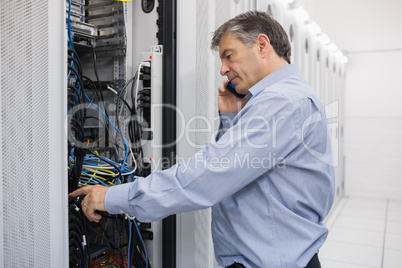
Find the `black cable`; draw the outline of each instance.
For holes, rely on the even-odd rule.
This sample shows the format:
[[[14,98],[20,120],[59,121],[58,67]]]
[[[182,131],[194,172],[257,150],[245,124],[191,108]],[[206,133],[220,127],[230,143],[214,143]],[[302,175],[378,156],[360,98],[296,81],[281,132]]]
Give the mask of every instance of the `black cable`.
[[[131,92],[131,99],[132,103],[131,116],[129,123],[128,130],[129,132],[129,136],[130,140],[137,146],[130,146],[133,148],[137,155],[141,154],[142,152],[142,148],[140,144],[141,138],[141,134],[142,132],[141,127],[136,117],[137,117],[137,110],[136,106],[135,99],[134,87],[135,83],[132,83]],[[139,73],[136,73],[132,80],[138,79],[137,78],[137,74]],[[133,122],[133,118],[134,120],[136,122]],[[129,83],[125,84],[128,85]],[[143,159],[138,159],[141,160]]]
[[[75,249],[74,256],[70,256],[70,265],[72,261],[79,267],[90,267],[90,256],[89,247],[82,245],[82,234],[90,240],[86,233],[88,229],[91,235],[98,234],[115,250],[121,250],[127,247],[127,243],[120,245],[116,244],[114,235],[106,232],[104,225],[98,224],[99,229],[90,224],[83,215],[81,210],[75,211],[73,206],[69,206],[71,211],[69,220],[71,241]],[[69,49],[68,63],[68,70],[76,76],[75,81],[76,85],[69,88],[69,101],[73,100],[69,108],[79,104],[83,104],[87,101],[85,97],[85,92],[89,93],[89,90],[94,90],[91,98],[92,102],[96,99],[99,107],[104,107],[105,116],[109,117],[106,107],[101,82],[98,75],[97,64],[97,58],[94,46],[91,44],[93,55],[93,62],[96,79],[95,82],[83,75],[80,60],[75,50]],[[131,98],[136,99],[133,91],[138,77],[138,73],[123,86],[121,91],[117,93],[118,101],[124,102],[119,107],[126,106],[132,117],[128,124],[129,139],[134,143],[129,145],[135,153],[134,156],[140,169],[143,169],[141,164],[143,152],[141,144],[141,135],[142,131],[140,123],[136,118],[137,114],[136,104],[133,100],[131,105],[128,103],[130,97],[126,98],[123,97],[131,83]],[[68,140],[68,158],[74,153],[74,161],[69,172],[69,190],[70,188],[70,179],[74,188],[78,188],[78,184],[80,179],[85,155],[91,154],[112,166],[118,171],[116,177],[109,176],[105,176],[105,181],[114,180],[120,177],[124,179],[121,168],[111,160],[105,157],[95,154],[92,149],[80,148],[75,144],[73,140]],[[88,119],[98,120],[99,124],[93,123],[99,127],[99,131],[95,131],[95,135],[101,133],[101,129],[106,132],[108,138],[112,133],[109,129],[105,118],[99,115],[91,116],[87,116],[87,108],[82,112],[75,112],[71,118],[70,125],[70,131],[76,135],[76,140],[83,142],[87,134],[83,132],[85,131],[85,121],[89,126]],[[144,249],[137,233],[133,228],[132,233],[132,242],[131,253],[132,264],[136,263],[135,267],[145,267],[146,263]],[[119,153],[124,149],[121,145],[120,141],[113,143],[106,138],[106,147],[112,145],[108,151],[115,155],[116,159],[119,159]],[[116,225],[121,219],[124,227],[122,231],[125,236],[126,231],[125,226],[129,224],[121,217],[106,215],[102,213],[102,217],[115,220]],[[149,89],[138,93],[142,96],[149,96]],[[120,135],[124,138],[123,131],[119,131]],[[78,87],[83,90],[78,92]],[[123,262],[122,267],[124,266],[124,258],[122,258]]]
[[[106,218],[114,220],[121,220],[125,218],[125,217],[118,214],[114,215],[111,215],[107,213],[100,211],[96,212],[102,216],[102,218]]]
[[[97,69],[97,65],[96,60],[97,62],[95,49],[92,43],[90,43],[92,49],[94,70],[95,74],[99,87],[100,94],[102,103],[104,107],[104,111],[107,117],[109,118],[105,104],[104,98],[103,95],[102,88],[98,74]]]
[[[93,119],[98,121],[98,122],[102,125],[97,128],[99,130],[97,138],[98,139],[97,142],[100,147],[100,138],[102,133],[105,133],[105,137],[109,135],[109,127],[108,129],[105,125],[105,122],[100,119],[99,117],[91,116],[86,116],[86,119]],[[116,150],[116,146],[112,148],[115,150]]]
[[[83,101],[85,98],[85,94],[84,90],[83,83],[80,76],[79,76],[77,72],[73,67],[69,65],[68,68],[68,70],[71,70],[76,75],[76,79],[81,88],[81,92],[78,93],[81,93]],[[88,109],[85,107],[82,108],[84,109],[79,109],[80,113],[82,113],[81,117],[82,121],[82,124],[86,123],[85,122],[86,110]]]
[[[95,83],[89,78],[85,76],[82,77],[82,78],[87,80],[89,81],[92,86],[93,84],[95,94],[98,102],[98,105],[101,100],[99,96],[100,93],[97,91],[100,91],[100,89],[98,89]],[[92,100],[93,102],[93,99]]]
[[[68,89],[73,90],[75,94],[78,99],[78,103],[82,103],[82,99],[78,91],[75,87],[71,86],[69,87],[68,88]],[[71,106],[73,106],[75,101],[76,101],[76,98],[74,98],[72,102],[73,102]]]
[[[72,217],[68,220],[74,221],[74,225],[72,225],[73,227],[71,228],[77,227],[79,232],[80,233],[84,234],[85,232],[84,228],[83,227],[79,217],[78,217],[72,213],[71,212],[69,216]],[[74,207],[73,209],[75,209]],[[71,208],[70,209],[71,211]]]
[[[76,76],[76,80],[78,80],[78,81],[81,86],[81,90],[83,90],[84,86],[83,88],[83,83],[81,77],[75,68],[70,65],[68,65],[68,70],[69,70],[73,71]],[[83,94],[84,96],[84,93],[80,93]]]
[[[82,221],[82,211],[80,208],[77,212],[78,205],[77,207],[77,201],[72,198],[69,198],[69,233],[70,255],[70,265],[73,261],[74,266],[79,265],[78,267],[83,267],[88,268],[90,264],[90,255],[89,246],[87,243],[83,244],[84,238],[87,238],[87,233]]]
[[[123,102],[126,106],[128,109],[130,113],[131,116],[133,114],[133,110],[127,102],[121,95],[122,92],[121,92],[118,94],[114,92],[116,96],[117,96],[119,100],[123,101]],[[119,114],[117,114],[116,119],[117,126],[120,130],[121,129],[120,126]],[[122,136],[124,135],[121,132]],[[117,145],[117,141],[115,142]],[[117,135],[116,138],[117,139]]]
[[[85,264],[87,263],[86,259],[87,260],[85,252],[83,248],[80,240],[73,239],[70,237],[69,236],[70,242],[70,246],[75,246],[73,249],[76,256],[73,257],[77,260],[74,264],[76,265],[80,265],[80,266],[77,267],[89,267]],[[82,260],[83,261],[86,263],[81,263]],[[83,264],[81,265],[79,264]]]
[[[132,114],[132,109],[128,103],[120,96],[117,94],[128,108]],[[121,132],[119,133],[124,140],[124,138],[123,131],[119,131]],[[121,171],[120,174],[119,176],[121,176]],[[117,142],[114,143],[117,144]],[[118,121],[118,116],[117,119]]]
[[[76,64],[73,66],[76,66],[80,77],[82,77],[82,69],[80,64],[78,60],[75,58],[71,56],[68,56],[68,61],[72,61]],[[70,66],[72,66],[71,63]]]
[[[139,238],[140,233],[138,233],[134,225],[132,225],[132,240],[130,254],[130,260],[131,264],[135,267],[146,267],[146,261],[145,254],[142,242]],[[148,267],[151,268],[151,264],[149,258],[148,261]],[[137,224],[136,220],[135,222],[134,220],[133,224]],[[139,230],[142,229],[140,225]]]
[[[85,102],[84,97],[85,97],[84,86],[81,78],[82,76],[82,69],[80,61],[78,56],[74,50],[70,48],[68,52],[75,56],[74,57],[69,55],[68,57],[68,61],[74,63],[75,63],[73,68],[73,64],[68,64],[68,70],[74,73],[76,81],[76,87],[80,87],[82,91],[78,92],[78,90],[74,87],[70,86],[69,89],[74,91],[75,92],[77,97],[74,101],[69,101],[69,104],[71,104],[71,108],[73,107],[75,102],[77,101],[77,104],[81,104]],[[86,108],[79,110],[79,115],[75,116],[80,119],[82,125],[84,124],[85,120],[86,112]]]
[[[119,250],[120,249],[128,246],[128,244],[127,243],[122,245],[116,245],[107,235],[106,231],[101,227],[103,234],[99,232],[93,227],[91,225],[88,221],[85,221],[86,226],[87,226],[93,231],[100,236],[101,236],[106,240],[107,240],[111,248],[115,250]]]
[[[119,100],[120,98],[129,110],[131,115],[132,112],[133,113],[132,107],[130,107],[130,105],[118,94],[117,95],[119,98]]]
[[[79,57],[75,50],[69,47],[68,49],[68,53],[72,53],[75,57],[77,60],[79,64],[80,65],[81,65]]]
[[[120,94],[124,94],[123,93],[131,82],[133,82],[133,86],[135,84],[134,81],[135,83],[137,78],[138,72],[138,70],[135,75],[123,86],[119,94],[122,95]]]
[[[79,180],[82,169],[84,157],[80,149],[73,141],[76,140],[82,142],[84,139],[84,127],[86,115],[86,107],[82,108],[77,105],[85,103],[85,90],[82,78],[82,66],[78,55],[73,49],[69,48],[67,57],[68,63],[67,67],[69,74],[75,74],[70,79],[75,79],[74,84],[69,85],[68,90],[68,106],[69,110],[73,109],[76,105],[80,108],[69,116],[69,126],[68,133],[69,137],[68,144],[68,153],[67,157],[68,161],[74,149],[74,164],[69,164],[70,168],[68,171],[68,190],[70,192],[78,188]],[[79,207],[76,200],[69,198],[69,217],[68,221],[69,227],[69,239],[70,267],[77,267],[90,268],[90,253],[89,244],[83,242],[88,238],[83,221],[83,214],[81,209],[75,210]]]
[[[80,137],[82,140],[79,140],[82,142],[83,140],[82,137],[83,139],[83,134],[84,130],[82,124],[81,126],[81,122],[77,119],[73,117],[70,117],[69,119],[71,122],[71,127],[77,128],[78,126],[79,130],[80,135],[81,133]]]

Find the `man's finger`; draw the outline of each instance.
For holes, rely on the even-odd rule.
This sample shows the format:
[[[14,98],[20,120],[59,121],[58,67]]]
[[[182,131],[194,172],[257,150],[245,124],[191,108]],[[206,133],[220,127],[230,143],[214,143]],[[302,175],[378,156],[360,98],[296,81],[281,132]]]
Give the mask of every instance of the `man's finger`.
[[[219,86],[218,89],[220,94],[225,92],[226,90],[227,92],[226,88],[227,84],[228,86],[229,80],[225,80],[221,83],[223,84]]]
[[[86,195],[89,191],[91,187],[92,186],[86,186],[84,187],[83,187],[74,191],[69,194],[70,197],[76,197],[84,194]]]
[[[221,85],[217,88],[219,89],[219,94],[221,94],[225,92],[226,90],[223,85]]]
[[[93,218],[94,220],[92,221],[99,222],[102,217],[100,214],[96,213],[93,214]]]
[[[87,199],[87,197],[85,197],[81,204],[82,211],[83,211],[86,217],[87,217],[89,221],[99,222],[99,220],[103,217],[97,213],[95,212],[95,208],[92,207],[89,203]]]
[[[84,209],[84,213],[89,220],[92,221],[96,222],[98,223],[102,217],[100,214],[97,213],[96,214],[94,210],[90,209],[86,209],[85,211]]]

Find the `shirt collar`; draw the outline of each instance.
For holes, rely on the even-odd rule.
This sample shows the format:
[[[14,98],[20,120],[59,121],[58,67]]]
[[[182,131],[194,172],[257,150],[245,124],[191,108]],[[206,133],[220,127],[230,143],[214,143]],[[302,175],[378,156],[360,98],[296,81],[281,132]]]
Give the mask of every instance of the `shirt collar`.
[[[298,65],[294,64],[289,64],[279,68],[258,82],[253,86],[249,89],[249,94],[246,95],[247,100],[251,99],[251,97],[256,95],[258,94],[266,88],[270,86],[287,77],[293,76],[296,75],[300,75],[300,71]]]

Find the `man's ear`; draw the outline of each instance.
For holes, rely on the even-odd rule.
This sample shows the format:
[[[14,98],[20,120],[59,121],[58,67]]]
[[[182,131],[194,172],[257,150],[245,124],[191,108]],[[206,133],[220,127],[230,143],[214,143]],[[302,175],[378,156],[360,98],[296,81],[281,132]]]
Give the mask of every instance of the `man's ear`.
[[[270,41],[267,35],[263,34],[259,34],[257,38],[257,42],[256,42],[258,46],[259,51],[262,56],[266,56],[272,46],[271,47]]]

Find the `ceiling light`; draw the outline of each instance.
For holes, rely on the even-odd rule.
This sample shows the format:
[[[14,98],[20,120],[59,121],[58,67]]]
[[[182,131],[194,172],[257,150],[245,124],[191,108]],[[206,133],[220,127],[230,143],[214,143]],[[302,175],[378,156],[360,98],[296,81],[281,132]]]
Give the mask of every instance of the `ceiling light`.
[[[319,25],[315,22],[313,22],[315,21],[311,22],[308,26],[311,32],[315,35],[316,35],[320,34],[322,30],[321,29]]]
[[[342,54],[341,50],[338,50],[334,53],[335,57],[340,58],[343,56],[343,52]]]
[[[326,45],[330,43],[330,39],[327,34],[323,33],[319,35],[319,39]]]
[[[336,45],[333,43],[331,43],[327,45],[328,48],[330,52],[334,52],[338,49]]]
[[[342,56],[342,59],[341,57],[340,62],[344,64],[348,62],[348,58],[346,56]]]
[[[309,15],[305,9],[303,7],[299,6],[300,7],[296,7],[293,11],[294,11],[294,15],[300,20],[304,22],[305,21],[309,20],[310,16]]]

